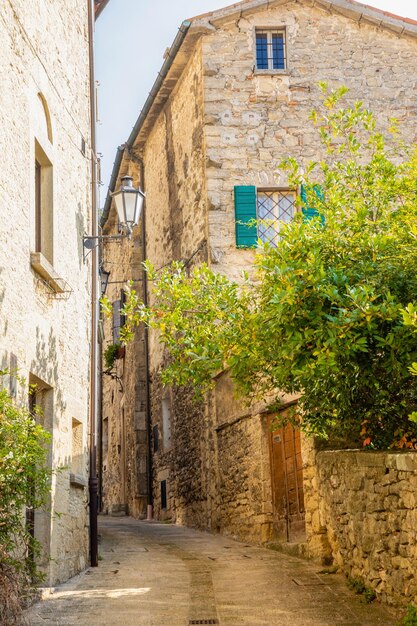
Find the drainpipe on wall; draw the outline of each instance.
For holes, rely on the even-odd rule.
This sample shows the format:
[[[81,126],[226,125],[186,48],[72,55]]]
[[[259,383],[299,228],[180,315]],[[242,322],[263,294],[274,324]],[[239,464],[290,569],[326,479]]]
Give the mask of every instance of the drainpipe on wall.
[[[97,440],[98,376],[98,251],[97,245],[91,252],[92,289],[91,294],[91,340],[90,363],[90,418],[89,451],[90,466],[89,485],[90,529],[90,562],[92,567],[98,567],[98,526],[97,522],[98,508],[97,445]],[[91,153],[91,162],[92,184],[91,194],[92,204],[91,232],[92,237],[98,237],[97,192],[96,130],[96,99],[95,86],[93,33],[94,35],[94,0],[87,0],[88,8],[89,64],[90,92]]]

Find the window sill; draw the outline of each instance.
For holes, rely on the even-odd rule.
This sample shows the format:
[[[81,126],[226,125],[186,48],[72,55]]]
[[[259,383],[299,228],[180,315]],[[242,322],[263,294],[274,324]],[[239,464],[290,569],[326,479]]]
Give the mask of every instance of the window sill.
[[[30,263],[35,272],[45,281],[54,292],[59,293],[64,293],[65,290],[63,286],[64,282],[62,278],[57,273],[49,262],[41,252],[30,252]]]
[[[71,487],[79,488],[82,489],[86,488],[88,485],[87,479],[80,475],[76,474],[70,473],[70,483]]]
[[[255,69],[254,71],[254,75],[258,75],[279,76],[288,76],[291,74],[290,73],[287,69],[283,70],[277,70]]]

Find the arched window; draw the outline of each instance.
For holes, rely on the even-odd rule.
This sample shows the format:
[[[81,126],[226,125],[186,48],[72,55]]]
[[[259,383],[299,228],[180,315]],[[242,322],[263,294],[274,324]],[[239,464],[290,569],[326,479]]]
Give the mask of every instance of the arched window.
[[[43,94],[39,91],[37,100],[38,102],[38,109],[37,113],[39,130],[48,138],[51,144],[53,143],[53,138],[51,118],[47,102]]]

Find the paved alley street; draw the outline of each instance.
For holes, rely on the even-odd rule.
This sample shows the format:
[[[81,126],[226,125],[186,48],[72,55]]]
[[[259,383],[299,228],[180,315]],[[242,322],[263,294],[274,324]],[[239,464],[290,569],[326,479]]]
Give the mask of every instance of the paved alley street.
[[[226,538],[167,524],[139,522],[130,518],[114,518],[100,517],[101,542],[99,567],[89,570],[57,588],[41,602],[33,606],[27,616],[30,626],[119,626],[188,626],[192,624],[216,624],[224,626],[392,626],[396,623],[380,606],[364,604],[348,590],[344,578],[337,575],[320,573],[319,566],[266,549],[247,545]]]

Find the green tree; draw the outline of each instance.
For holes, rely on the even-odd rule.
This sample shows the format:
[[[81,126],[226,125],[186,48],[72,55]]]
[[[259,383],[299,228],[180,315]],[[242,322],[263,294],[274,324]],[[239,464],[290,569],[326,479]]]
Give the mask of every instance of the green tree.
[[[25,508],[41,508],[45,503],[49,492],[51,474],[47,467],[46,461],[50,436],[36,421],[36,415],[31,414],[27,408],[20,406],[11,398],[6,389],[0,386],[0,622],[5,625],[13,623],[18,618],[22,601],[29,586],[39,578],[33,559],[40,553],[40,546],[33,538],[25,524]]]
[[[160,273],[147,266],[153,285],[152,307],[144,307],[132,290],[125,309],[129,321],[124,333],[127,341],[134,325],[143,322],[159,331],[159,338],[167,347],[172,359],[163,374],[165,382],[190,383],[202,391],[209,386],[213,373],[228,367],[239,390],[249,398],[276,390],[299,394],[303,428],[312,433],[378,448],[397,446],[416,447],[417,425],[409,416],[417,409],[417,380],[410,369],[417,360],[417,338],[412,327],[403,324],[403,309],[417,301],[417,147],[404,144],[393,121],[387,139],[377,130],[374,116],[359,103],[344,109],[339,104],[347,89],[329,92],[323,84],[323,106],[311,116],[323,143],[323,161],[302,165],[289,157],[281,166],[289,170],[291,183],[305,189],[301,212],[292,223],[282,226],[276,248],[264,246],[256,256],[252,281],[247,276],[240,285],[229,281],[204,266],[190,270],[178,263]]]

